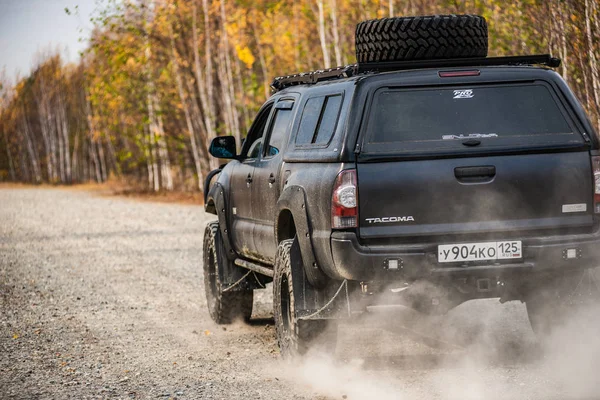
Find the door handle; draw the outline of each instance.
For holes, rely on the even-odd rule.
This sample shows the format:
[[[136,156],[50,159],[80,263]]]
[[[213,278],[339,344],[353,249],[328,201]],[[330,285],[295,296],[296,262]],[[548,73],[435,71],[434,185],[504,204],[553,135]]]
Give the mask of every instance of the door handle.
[[[249,173],[246,179],[246,183],[248,184],[251,184],[252,182],[252,177]]]
[[[274,174],[272,173],[269,175],[268,182],[271,184],[275,183],[276,180]]]
[[[458,167],[454,169],[455,176],[459,181],[467,183],[478,183],[489,182],[495,177],[496,173],[496,166],[475,166],[473,167]]]

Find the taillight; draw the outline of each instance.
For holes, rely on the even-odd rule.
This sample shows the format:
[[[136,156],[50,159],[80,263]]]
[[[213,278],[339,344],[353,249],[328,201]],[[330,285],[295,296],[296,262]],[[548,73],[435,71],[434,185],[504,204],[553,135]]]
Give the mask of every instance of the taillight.
[[[344,170],[339,173],[335,181],[332,196],[332,207],[331,211],[332,217],[332,228],[336,229],[345,228],[353,228],[357,227],[358,219],[358,200],[357,183],[356,170]]]
[[[600,156],[591,156],[594,176],[594,213],[600,213]]]

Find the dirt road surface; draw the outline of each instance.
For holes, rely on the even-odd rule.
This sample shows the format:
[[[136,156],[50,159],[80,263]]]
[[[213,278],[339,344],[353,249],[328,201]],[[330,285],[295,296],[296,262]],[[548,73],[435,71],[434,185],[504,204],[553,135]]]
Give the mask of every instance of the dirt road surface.
[[[600,396],[598,381],[599,339],[565,350],[561,345],[557,351],[541,350],[530,330],[523,304],[513,302],[502,305],[495,300],[471,302],[462,305],[445,316],[415,325],[408,322],[415,316],[403,310],[374,310],[373,316],[340,327],[338,346],[334,360],[312,355],[292,366],[279,360],[274,333],[269,291],[257,292],[252,324],[214,325],[206,311],[201,263],[203,226],[209,218],[200,206],[171,205],[103,197],[72,189],[0,188],[0,399],[124,398],[251,399],[466,399],[512,399],[587,398]]]

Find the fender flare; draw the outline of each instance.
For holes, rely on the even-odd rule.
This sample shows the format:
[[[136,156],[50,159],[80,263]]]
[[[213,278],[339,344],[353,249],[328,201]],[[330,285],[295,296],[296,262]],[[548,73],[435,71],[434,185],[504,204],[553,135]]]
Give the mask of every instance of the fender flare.
[[[223,186],[220,182],[216,182],[209,191],[207,198],[207,205],[212,201],[214,205],[215,212],[218,217],[219,227],[224,246],[226,250],[226,257],[233,262],[238,256],[233,247],[230,235],[231,231],[229,224],[228,209],[226,205],[225,190]]]
[[[205,207],[205,211],[216,214],[216,210],[208,205],[209,203],[208,199],[209,197],[209,193],[212,188],[213,187],[209,187],[211,181],[214,176],[222,172],[224,166],[220,166],[220,167],[209,172],[206,177],[204,183],[203,192],[203,196]]]
[[[278,236],[279,228],[279,217],[283,211],[288,210],[292,215],[294,222],[304,268],[304,273],[308,282],[316,288],[323,288],[328,284],[329,279],[318,265],[312,243],[312,228],[309,221],[307,210],[306,194],[302,186],[290,185],[283,190],[277,204],[277,213],[274,226],[276,242],[281,242]]]

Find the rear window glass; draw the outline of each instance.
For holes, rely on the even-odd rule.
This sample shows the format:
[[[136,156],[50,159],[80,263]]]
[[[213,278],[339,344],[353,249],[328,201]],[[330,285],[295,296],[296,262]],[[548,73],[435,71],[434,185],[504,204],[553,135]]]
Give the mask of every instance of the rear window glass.
[[[301,144],[311,144],[319,119],[321,111],[325,98],[323,97],[315,97],[317,98],[312,98],[307,101],[303,111],[297,136],[296,143]]]
[[[385,89],[376,93],[369,121],[368,143],[380,143],[457,140],[468,138],[493,138],[572,133],[572,129],[563,115],[547,87],[539,84],[533,85],[470,87],[441,89],[401,90]]]
[[[336,128],[342,101],[342,95],[332,95],[328,96],[317,97],[309,99],[304,107],[296,140],[296,145],[326,145],[330,140]]]

